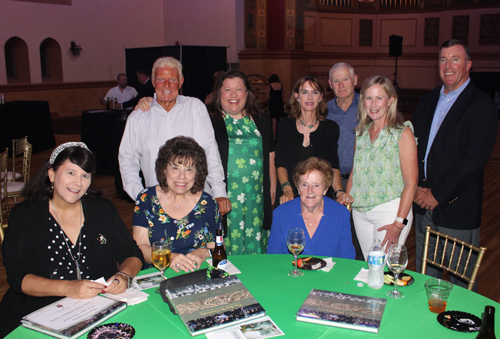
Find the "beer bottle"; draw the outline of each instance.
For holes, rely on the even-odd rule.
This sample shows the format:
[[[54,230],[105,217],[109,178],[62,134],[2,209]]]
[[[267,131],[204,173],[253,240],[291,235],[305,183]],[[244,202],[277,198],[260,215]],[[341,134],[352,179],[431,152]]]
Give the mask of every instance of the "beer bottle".
[[[113,109],[118,110],[118,106],[117,103],[118,105],[117,99],[118,98],[115,98],[113,104]]]
[[[485,308],[483,316],[481,328],[476,338],[479,339],[494,339],[496,338],[494,329],[495,315],[495,308],[492,306],[485,306]]]
[[[223,240],[222,229],[217,229],[216,234],[216,245],[214,249],[212,258],[213,264],[213,266],[223,270],[226,271],[227,269],[227,254],[225,249]]]
[[[109,96],[106,101],[106,109],[109,110],[110,110],[110,101]]]

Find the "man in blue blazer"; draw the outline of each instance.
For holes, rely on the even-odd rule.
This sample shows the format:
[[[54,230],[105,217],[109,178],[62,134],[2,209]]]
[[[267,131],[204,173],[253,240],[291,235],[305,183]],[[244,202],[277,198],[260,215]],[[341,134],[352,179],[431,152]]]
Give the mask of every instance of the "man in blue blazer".
[[[484,168],[494,147],[498,126],[498,111],[492,99],[482,92],[470,81],[469,74],[472,64],[467,46],[458,40],[447,40],[441,47],[439,53],[439,72],[443,85],[424,95],[420,100],[414,112],[413,123],[418,143],[419,181],[414,199],[417,271],[421,271],[421,260],[423,253],[424,234],[426,225],[479,247],[479,231],[481,220]],[[442,271],[428,265],[426,274],[439,278],[442,276]],[[452,282],[461,286],[466,286],[465,282],[459,278],[451,277]]]

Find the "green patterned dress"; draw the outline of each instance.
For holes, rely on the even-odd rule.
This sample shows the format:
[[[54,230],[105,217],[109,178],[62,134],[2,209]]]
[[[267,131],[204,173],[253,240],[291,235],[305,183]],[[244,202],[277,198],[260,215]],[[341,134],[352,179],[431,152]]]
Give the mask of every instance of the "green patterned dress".
[[[226,249],[229,255],[254,254],[261,254],[266,252],[268,237],[268,232],[262,228],[264,214],[263,203],[263,158],[262,137],[255,124],[248,116],[241,119],[234,119],[227,113],[224,118],[229,142],[227,185],[228,197],[232,203],[232,210],[227,216],[228,234],[225,239]]]

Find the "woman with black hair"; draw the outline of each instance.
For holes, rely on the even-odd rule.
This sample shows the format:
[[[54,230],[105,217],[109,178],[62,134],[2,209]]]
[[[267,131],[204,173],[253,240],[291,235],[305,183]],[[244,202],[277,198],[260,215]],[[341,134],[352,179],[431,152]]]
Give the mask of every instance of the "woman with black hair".
[[[111,202],[99,197],[100,191],[90,187],[92,175],[95,171],[95,158],[85,144],[80,142],[70,142],[61,145],[54,150],[49,159],[25,188],[22,194],[26,200],[16,205],[10,213],[8,226],[2,248],[3,261],[6,271],[9,288],[0,304],[0,317],[3,323],[0,327],[0,338],[19,326],[22,317],[64,297],[79,299],[91,298],[102,292],[117,294],[124,292],[143,265],[143,255]],[[111,284],[107,287],[103,284],[91,281],[103,277]]]

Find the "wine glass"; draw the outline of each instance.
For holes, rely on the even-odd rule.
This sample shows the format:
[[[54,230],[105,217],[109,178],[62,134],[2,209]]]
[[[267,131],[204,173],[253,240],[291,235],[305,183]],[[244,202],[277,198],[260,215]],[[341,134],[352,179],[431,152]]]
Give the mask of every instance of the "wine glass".
[[[155,267],[160,270],[161,274],[162,280],[166,280],[164,273],[165,270],[169,265],[171,261],[171,248],[169,243],[164,241],[157,241],[152,244],[151,249],[151,256],[152,262]],[[159,293],[159,287],[155,292]]]
[[[400,298],[404,298],[404,293],[398,290],[397,289],[397,283],[400,272],[401,273],[405,270],[408,262],[407,250],[406,246],[399,244],[392,244],[389,249],[387,257],[387,264],[389,268],[394,274],[394,288],[391,292],[387,292],[387,296],[396,299]]]
[[[294,255],[295,265],[295,269],[288,272],[288,276],[296,277],[303,276],[303,272],[297,270],[297,257],[299,253],[301,253],[304,248],[305,244],[305,238],[304,231],[299,228],[293,228],[288,231],[287,246],[290,251]]]

